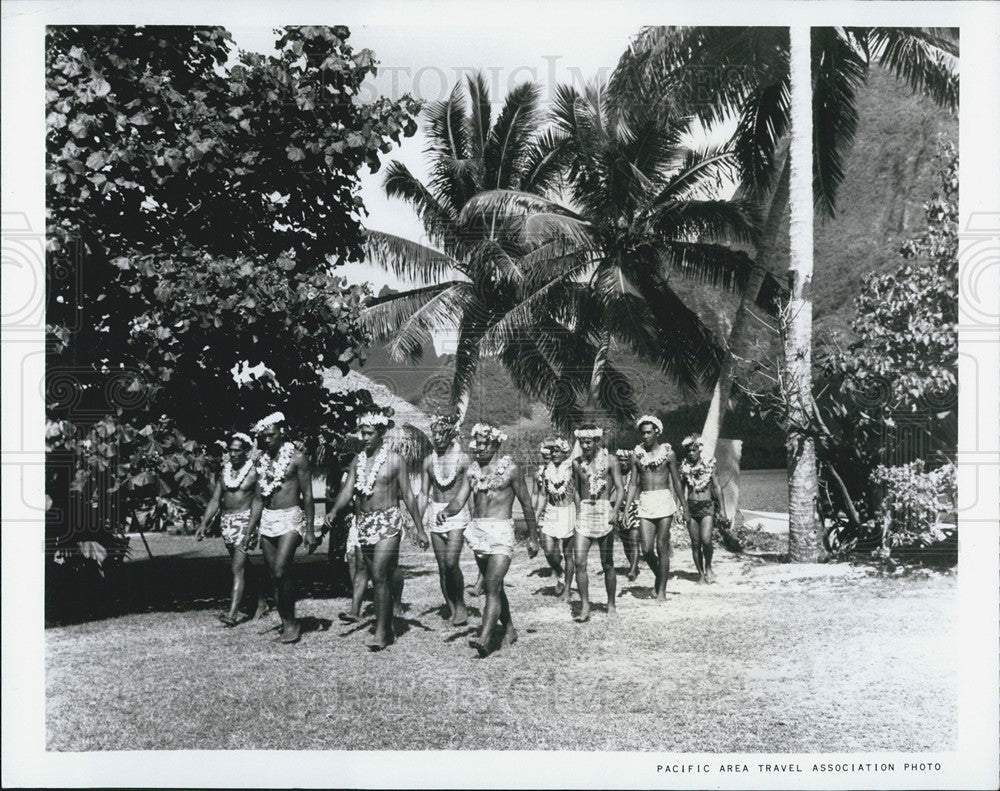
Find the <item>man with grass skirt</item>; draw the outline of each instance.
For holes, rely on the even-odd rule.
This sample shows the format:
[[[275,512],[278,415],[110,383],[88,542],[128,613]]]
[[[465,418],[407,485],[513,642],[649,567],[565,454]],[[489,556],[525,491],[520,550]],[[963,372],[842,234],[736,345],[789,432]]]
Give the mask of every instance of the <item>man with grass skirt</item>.
[[[669,443],[659,441],[664,427],[656,416],[644,415],[635,423],[641,434],[642,442],[634,448],[630,483],[626,500],[626,513],[637,496],[643,554],[654,575],[654,592],[657,601],[665,602],[667,581],[669,571],[670,529],[674,514],[678,513],[681,520],[686,520],[675,455]]]
[[[448,608],[448,617],[453,627],[467,624],[468,615],[464,597],[464,579],[459,563],[465,532],[471,522],[471,516],[466,505],[454,516],[439,524],[436,517],[448,504],[463,482],[471,459],[456,441],[459,416],[457,411],[433,415],[430,425],[434,450],[422,464],[422,494],[425,520],[438,566],[441,590]]]
[[[331,509],[331,517],[347,506],[353,496],[355,504],[349,552],[354,542],[360,546],[366,569],[374,587],[376,626],[374,640],[368,647],[373,652],[382,651],[394,641],[393,616],[394,603],[401,602],[403,577],[398,571],[398,558],[402,530],[406,529],[412,542],[424,550],[430,545],[423,528],[417,501],[411,491],[405,463],[401,456],[388,448],[384,441],[386,432],[392,425],[390,408],[361,415],[358,425],[364,448],[351,462],[346,483]],[[412,530],[399,503],[401,499],[412,520]]]
[[[506,435],[490,424],[478,424],[473,427],[470,446],[474,459],[453,499],[436,517],[440,526],[458,514],[472,495],[472,523],[465,529],[465,537],[474,553],[485,587],[485,604],[483,609],[481,631],[468,642],[477,652],[480,658],[487,656],[493,648],[494,631],[498,620],[505,630],[501,644],[511,646],[517,639],[504,586],[504,579],[511,562],[515,537],[512,508],[515,496],[520,504],[529,530],[528,555],[533,558],[538,552],[537,524],[522,471],[507,454],[497,459],[497,453]]]
[[[623,499],[623,485],[616,458],[601,444],[604,431],[592,422],[582,426],[574,432],[582,454],[573,461],[574,483],[577,489],[579,505],[574,542],[575,573],[582,606],[577,621],[586,622],[590,616],[589,582],[587,568],[588,551],[595,540],[598,544],[607,597],[607,613],[610,618],[617,614],[615,602],[617,580],[613,557],[615,534],[614,528],[616,507]]]
[[[259,531],[263,553],[275,587],[278,611],[282,621],[280,643],[297,643],[301,635],[301,627],[295,616],[296,597],[293,577],[291,572],[295,550],[304,541],[310,555],[320,543],[314,532],[314,508],[311,473],[308,459],[291,441],[286,441],[284,433],[284,414],[276,412],[256,423],[253,430],[260,438],[264,448],[257,461],[257,479],[249,529]]]
[[[255,447],[250,435],[235,431],[230,441],[227,454],[223,456],[223,466],[202,520],[196,532],[196,540],[201,541],[210,523],[216,515],[220,513],[222,538],[232,561],[231,565],[233,581],[229,611],[218,617],[226,627],[235,627],[238,623],[239,608],[245,591],[245,570],[248,565],[253,568],[248,556],[258,547],[259,536],[249,530],[252,504],[257,476],[254,466],[254,458],[251,452]],[[258,599],[255,618],[261,618],[266,611],[267,605],[262,591],[257,590]]]

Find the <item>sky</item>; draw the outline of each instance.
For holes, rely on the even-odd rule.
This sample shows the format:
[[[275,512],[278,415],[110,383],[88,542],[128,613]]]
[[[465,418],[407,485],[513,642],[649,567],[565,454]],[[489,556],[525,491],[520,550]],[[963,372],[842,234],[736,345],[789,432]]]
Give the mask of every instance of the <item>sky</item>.
[[[570,83],[579,87],[596,78],[607,79],[630,40],[639,31],[633,22],[608,20],[606,24],[561,27],[525,25],[515,34],[495,35],[490,28],[465,24],[448,24],[429,14],[424,24],[384,25],[352,26],[349,42],[356,50],[367,48],[373,51],[380,65],[377,77],[366,84],[368,94],[397,98],[406,92],[428,103],[446,98],[457,81],[479,69],[486,75],[494,106],[494,117],[510,88],[529,79],[537,82],[542,90],[543,106],[557,84]],[[361,194],[369,213],[365,226],[416,241],[424,240],[423,229],[413,209],[402,201],[386,199],[382,186],[385,165],[394,158],[405,164],[415,176],[423,181],[429,175],[422,152],[426,141],[422,129],[389,154],[382,156],[383,169],[373,175],[366,169],[361,175]],[[339,271],[354,282],[368,281],[376,292],[386,285],[396,288],[410,285],[368,264],[347,264]],[[273,52],[274,36],[269,28],[229,27],[240,48],[265,53]]]

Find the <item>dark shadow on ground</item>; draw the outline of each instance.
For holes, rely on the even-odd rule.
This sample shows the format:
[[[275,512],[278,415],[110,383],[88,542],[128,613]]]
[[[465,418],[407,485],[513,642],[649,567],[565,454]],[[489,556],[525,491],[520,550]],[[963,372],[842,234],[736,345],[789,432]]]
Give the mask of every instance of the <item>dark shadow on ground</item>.
[[[46,566],[45,626],[63,625],[147,612],[179,612],[228,609],[231,581],[231,562],[227,556],[200,557],[185,553],[150,558],[141,557],[115,567],[108,567],[103,579],[67,571],[51,563]],[[294,570],[298,594],[301,599],[345,598],[350,596],[349,580],[341,578],[324,556],[296,557]],[[242,609],[245,615],[253,614],[258,590],[264,590],[269,598],[274,595],[261,555],[255,554],[247,571],[247,588]],[[405,577],[411,577],[423,574],[404,568]]]

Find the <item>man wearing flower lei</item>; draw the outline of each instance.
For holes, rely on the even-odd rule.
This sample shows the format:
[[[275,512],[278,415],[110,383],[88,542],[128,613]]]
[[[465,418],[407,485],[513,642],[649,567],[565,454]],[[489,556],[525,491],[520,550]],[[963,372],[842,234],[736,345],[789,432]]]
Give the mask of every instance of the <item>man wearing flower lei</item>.
[[[257,477],[251,450],[254,446],[251,437],[240,431],[232,435],[227,452],[223,459],[223,468],[216,482],[209,502],[196,534],[196,539],[201,542],[209,524],[221,508],[221,532],[224,543],[232,559],[232,574],[233,582],[229,612],[220,615],[219,620],[228,627],[237,626],[239,610],[245,591],[245,568],[248,562],[248,556],[258,545],[259,535],[250,532],[249,528],[254,489]],[[261,617],[266,610],[266,601],[259,590],[255,618]]]
[[[687,455],[680,465],[680,478],[685,492],[689,518],[688,525],[694,562],[699,574],[699,583],[711,583],[715,581],[715,575],[712,569],[714,516],[721,501],[715,459],[702,459],[702,442],[698,434],[691,434],[681,443]]]
[[[579,502],[579,513],[573,547],[577,586],[581,599],[581,610],[577,620],[585,623],[590,616],[589,581],[587,571],[587,561],[591,545],[594,541],[598,542],[600,559],[604,574],[607,597],[607,613],[609,617],[617,615],[615,603],[617,581],[613,558],[614,540],[614,517],[617,504],[622,501],[624,492],[617,461],[601,443],[604,431],[592,422],[583,425],[574,432],[582,454],[573,461],[574,480]]]
[[[501,644],[511,646],[518,637],[512,621],[508,599],[504,590],[504,578],[510,565],[514,543],[513,501],[516,497],[521,506],[529,531],[527,550],[532,559],[538,552],[537,525],[523,473],[508,455],[495,458],[506,435],[490,424],[477,424],[471,429],[472,439],[470,446],[474,459],[452,500],[436,517],[439,525],[458,514],[472,495],[472,522],[465,532],[465,537],[473,551],[484,582],[486,596],[480,633],[468,642],[482,659],[492,650],[493,634],[499,620],[505,631]]]
[[[399,454],[390,450],[384,442],[385,434],[392,427],[391,408],[367,413],[360,417],[358,423],[363,449],[350,463],[346,482],[331,509],[332,517],[354,500],[352,532],[353,541],[349,540],[349,551],[354,540],[360,546],[366,569],[374,587],[376,622],[374,641],[367,647],[374,652],[381,651],[394,642],[393,614],[394,604],[401,601],[403,577],[398,571],[398,558],[402,531],[406,529],[412,542],[424,550],[430,545],[424,530],[417,501],[410,488],[405,462]],[[401,499],[414,524],[412,531],[400,504]]]
[[[550,451],[550,461],[545,465],[542,477],[544,496],[539,514],[539,520],[545,556],[556,577],[555,595],[562,601],[569,602],[570,590],[575,568],[573,553],[573,541],[577,508],[577,488],[572,485],[573,463],[569,458],[570,446],[562,437],[551,437],[542,442],[542,449]]]
[[[684,507],[675,456],[669,444],[660,442],[663,426],[656,416],[644,415],[636,423],[643,441],[633,450],[632,476],[626,500],[626,513],[638,493],[638,512],[643,553],[646,560],[654,574],[654,589],[657,601],[665,601],[667,581],[669,571],[670,529],[674,513],[679,512],[684,519]]]
[[[254,500],[251,511],[251,531],[259,526],[262,550],[274,584],[281,623],[281,643],[296,643],[301,638],[301,627],[295,616],[296,597],[292,567],[296,548],[304,542],[310,555],[320,543],[314,532],[314,507],[309,460],[293,443],[285,440],[284,428],[285,416],[280,412],[276,412],[256,423],[252,431],[259,435],[264,448],[258,460]]]
[[[627,509],[624,496],[618,503],[617,516],[619,532],[630,566],[627,576],[629,581],[634,581],[639,574],[639,565],[641,541],[637,502],[633,501]],[[623,478],[624,489],[627,493],[632,479],[631,471],[632,467],[633,452],[626,448],[616,450],[620,474]]]
[[[436,517],[448,504],[463,482],[471,459],[456,441],[459,416],[457,412],[433,415],[430,423],[433,451],[422,465],[422,491],[424,521],[430,534],[432,545],[438,566],[441,590],[448,608],[450,621],[453,626],[462,626],[469,620],[464,597],[464,580],[459,561],[465,533],[471,522],[471,516],[467,506],[440,525]]]

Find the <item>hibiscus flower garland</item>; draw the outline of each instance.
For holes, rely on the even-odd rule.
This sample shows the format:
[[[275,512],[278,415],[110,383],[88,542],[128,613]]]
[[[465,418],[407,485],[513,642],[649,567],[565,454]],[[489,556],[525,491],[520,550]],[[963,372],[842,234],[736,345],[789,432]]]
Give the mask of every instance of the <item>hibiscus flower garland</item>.
[[[566,493],[566,489],[572,473],[572,464],[571,460],[567,459],[558,465],[550,461],[546,467],[544,476],[547,493],[554,497],[561,497]]]
[[[358,455],[355,480],[355,489],[366,497],[372,496],[377,478],[381,468],[386,460],[388,453],[387,447],[383,445],[372,461],[371,468],[368,468],[368,455],[363,451]]]
[[[588,489],[591,501],[603,496],[607,481],[608,451],[602,447],[590,462],[586,462],[583,466],[588,475]]]
[[[231,490],[239,489],[247,477],[255,461],[253,457],[249,457],[243,466],[238,471],[234,472],[232,465],[231,458],[226,454],[224,461],[222,472],[223,482],[226,489]]]
[[[286,442],[280,448],[276,458],[272,460],[267,453],[263,453],[260,458],[257,469],[260,488],[264,497],[268,496],[280,486],[291,464],[292,457],[295,451],[294,443]]]
[[[512,463],[510,456],[503,456],[498,462],[493,471],[488,474],[478,465],[472,465],[468,472],[470,483],[473,489],[479,493],[490,489],[498,490],[507,484],[507,473]]]
[[[634,450],[634,456],[638,465],[647,469],[652,469],[657,467],[665,461],[671,448],[668,443],[662,443],[654,453],[648,453],[642,445],[637,445]]]

